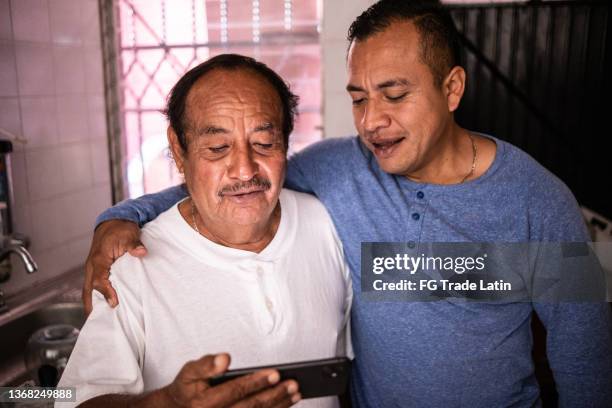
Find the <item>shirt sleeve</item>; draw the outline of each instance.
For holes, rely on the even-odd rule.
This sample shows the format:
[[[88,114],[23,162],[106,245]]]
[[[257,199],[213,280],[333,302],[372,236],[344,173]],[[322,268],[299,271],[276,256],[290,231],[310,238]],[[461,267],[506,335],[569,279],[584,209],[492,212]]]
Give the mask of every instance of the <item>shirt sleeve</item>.
[[[556,383],[560,407],[574,407],[587,405],[591,407],[610,407],[612,402],[612,349],[610,304],[604,302],[598,303],[557,303],[535,304],[536,311],[547,331],[547,355]]]
[[[313,194],[314,192],[314,187],[312,179],[316,177],[314,169],[307,167],[308,158],[302,153],[296,153],[288,160],[287,170],[284,187],[293,190]]]
[[[141,394],[144,389],[142,370],[145,348],[144,326],[141,303],[138,295],[139,289],[133,290],[116,277],[116,271],[110,278],[122,302],[114,309],[109,306],[99,292],[93,291],[93,310],[82,328],[76,344],[57,387],[76,387],[76,401],[71,403],[56,403],[56,407],[73,407],[97,396],[108,394]],[[134,275],[133,271],[127,271],[129,275]]]
[[[330,224],[332,229],[335,242],[340,251],[340,268],[344,284],[345,295],[343,307],[344,314],[343,323],[343,332],[338,336],[336,352],[336,356],[345,356],[350,359],[354,359],[354,354],[352,345],[351,326],[351,316],[353,296],[353,288],[350,270],[345,257],[342,243],[338,236],[335,228],[330,220]]]
[[[564,299],[548,302],[534,302],[534,308],[547,331],[546,343],[547,355],[557,388],[560,407],[588,406],[593,407],[612,407],[612,321],[610,304],[605,302],[605,293],[600,302],[593,298],[580,301],[570,301]],[[589,239],[581,213],[574,197],[564,185],[554,183],[548,188],[540,190],[531,197],[545,196],[536,203],[532,201],[531,208],[537,210],[532,217],[532,228],[537,231],[534,238],[544,245],[553,245],[553,249],[562,251],[563,247],[569,243],[587,243]],[[579,275],[571,278],[576,284],[575,292],[589,280],[589,268],[575,268],[570,273]],[[548,259],[543,261],[550,263],[555,261]]]
[[[344,261],[344,273],[346,285],[346,296],[344,306],[344,335],[339,338],[339,342],[341,342],[342,349],[338,348],[343,351],[343,354],[350,359],[354,359],[354,354],[352,345],[351,324],[351,315],[353,295],[353,291],[352,282],[348,265]]]
[[[167,210],[180,200],[188,196],[188,193],[184,184],[172,187],[156,193],[144,195],[136,199],[127,199],[106,210],[97,217],[96,222],[96,227],[102,222],[115,219],[119,219],[131,221],[136,223],[141,227],[156,218],[158,215]]]

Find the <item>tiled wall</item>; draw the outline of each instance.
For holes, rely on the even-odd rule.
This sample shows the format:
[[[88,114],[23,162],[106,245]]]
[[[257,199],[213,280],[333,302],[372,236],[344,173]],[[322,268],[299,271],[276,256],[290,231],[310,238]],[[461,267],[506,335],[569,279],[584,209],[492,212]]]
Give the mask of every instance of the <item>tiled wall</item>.
[[[27,144],[14,143],[15,151],[12,156],[15,200],[15,231],[27,234],[32,240],[31,252],[41,269],[33,275],[26,275],[19,261],[13,256],[13,273],[10,281],[0,285],[4,292],[9,294],[83,264],[91,237],[94,218],[103,209],[111,204],[110,184],[103,91],[103,74],[99,27],[98,4],[96,0],[0,0],[0,127],[27,140]]]
[[[352,121],[351,101],[345,89],[347,82],[346,65],[347,43],[346,38],[348,29],[353,20],[375,1],[371,0],[324,0],[323,25],[321,36],[321,47],[323,51],[323,111],[324,137],[341,137],[357,134]]]

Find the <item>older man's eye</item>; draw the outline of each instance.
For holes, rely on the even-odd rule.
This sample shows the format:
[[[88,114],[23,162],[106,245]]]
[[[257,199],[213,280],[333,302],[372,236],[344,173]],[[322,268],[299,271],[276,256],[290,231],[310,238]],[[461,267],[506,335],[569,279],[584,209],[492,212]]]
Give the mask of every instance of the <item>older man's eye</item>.
[[[386,99],[392,102],[396,102],[402,100],[407,94],[408,93],[404,93],[396,96],[391,95],[387,95],[386,98]]]
[[[226,145],[220,145],[222,146],[217,146],[209,147],[208,149],[213,153],[222,153],[226,151],[226,149],[230,146]]]
[[[360,98],[358,99],[354,99],[352,100],[352,104],[355,106],[357,106],[363,103],[365,99],[366,98]]]

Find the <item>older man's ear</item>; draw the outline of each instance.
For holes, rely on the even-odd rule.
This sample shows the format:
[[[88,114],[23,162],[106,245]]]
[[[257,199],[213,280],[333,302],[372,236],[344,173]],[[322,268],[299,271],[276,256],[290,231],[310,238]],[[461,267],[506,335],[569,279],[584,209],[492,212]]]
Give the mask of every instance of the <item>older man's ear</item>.
[[[176,164],[178,170],[180,174],[184,174],[184,157],[185,153],[179,141],[178,136],[172,127],[168,125],[167,132],[167,137],[172,156]]]

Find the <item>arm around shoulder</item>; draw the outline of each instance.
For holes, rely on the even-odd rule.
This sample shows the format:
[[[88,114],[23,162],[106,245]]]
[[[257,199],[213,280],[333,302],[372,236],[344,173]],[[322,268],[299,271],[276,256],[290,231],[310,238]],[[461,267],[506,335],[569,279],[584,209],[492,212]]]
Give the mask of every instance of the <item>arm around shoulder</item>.
[[[187,191],[184,185],[171,187],[156,193],[144,195],[138,198],[125,200],[106,210],[96,218],[96,227],[107,220],[119,219],[131,221],[141,226],[153,220],[160,214],[188,195]]]

